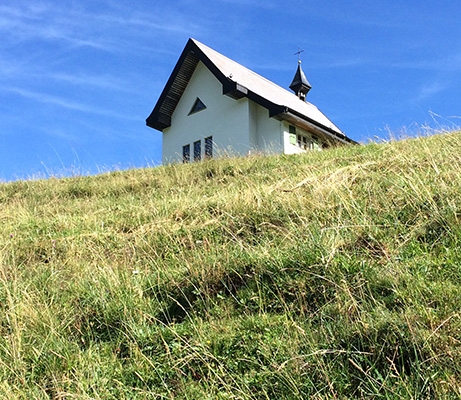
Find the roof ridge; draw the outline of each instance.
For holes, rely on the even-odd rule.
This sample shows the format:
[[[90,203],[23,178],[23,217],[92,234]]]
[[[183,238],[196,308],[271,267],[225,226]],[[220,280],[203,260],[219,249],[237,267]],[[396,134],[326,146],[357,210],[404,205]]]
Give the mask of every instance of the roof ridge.
[[[251,69],[219,52],[208,46],[195,39],[190,38],[203,52],[203,46],[207,50],[212,52],[219,57],[224,58],[229,62],[233,64],[238,68],[247,70],[245,71],[251,74],[258,78],[263,80],[267,83],[275,87],[279,90],[282,90],[291,96],[299,100],[297,96],[292,92],[267,78]],[[315,109],[319,110],[318,107],[310,102],[306,101],[304,103],[315,108]],[[214,60],[209,60],[212,62]]]

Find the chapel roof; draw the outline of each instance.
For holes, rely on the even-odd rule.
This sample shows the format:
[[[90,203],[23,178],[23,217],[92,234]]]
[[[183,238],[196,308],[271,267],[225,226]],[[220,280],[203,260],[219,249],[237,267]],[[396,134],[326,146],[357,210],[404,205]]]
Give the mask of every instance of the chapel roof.
[[[356,143],[348,137],[315,106],[308,102],[300,100],[296,95],[203,44],[194,39],[189,39],[152,112],[146,120],[148,126],[161,131],[171,125],[171,117],[200,60],[222,84],[224,94],[236,99],[246,97],[269,110],[269,117],[289,120],[300,119],[320,129],[326,134],[346,143]]]

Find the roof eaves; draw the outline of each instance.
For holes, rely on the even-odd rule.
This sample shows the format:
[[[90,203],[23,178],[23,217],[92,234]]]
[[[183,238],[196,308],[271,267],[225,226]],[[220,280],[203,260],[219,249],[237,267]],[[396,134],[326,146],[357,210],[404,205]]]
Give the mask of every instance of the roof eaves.
[[[284,105],[280,105],[273,102],[262,96],[250,91],[247,91],[246,97],[265,108],[269,111],[269,117],[274,117],[280,119],[286,119],[283,117],[289,116],[293,116],[298,119],[302,119],[310,124],[315,126],[325,133],[328,136],[333,136],[335,139],[345,143],[358,144],[358,143],[354,141],[341,132],[341,133],[327,126],[325,126],[317,121]]]
[[[337,140],[343,143],[355,144],[358,145],[359,143],[351,139],[341,132],[341,133],[335,130],[330,127],[326,126],[311,118],[307,117],[307,116],[289,108],[286,106],[284,112],[273,116],[284,120],[288,116],[292,116],[298,119],[304,120],[310,124],[315,126],[320,129],[328,136],[332,137]]]
[[[283,113],[287,111],[287,107],[275,103],[269,100],[265,97],[258,94],[252,91],[248,91],[246,97],[261,106],[265,108],[269,111],[269,117],[273,117]]]
[[[248,95],[249,92],[247,88],[244,86],[235,81],[230,80],[232,79],[227,79],[227,81],[223,83],[223,95],[226,95],[234,99],[240,99]]]
[[[182,84],[178,84],[178,75],[187,75],[186,68],[183,67],[188,56],[191,62],[186,64],[195,69],[193,57],[188,54],[193,53],[195,45],[191,39],[189,39],[174,68],[152,112],[146,120],[146,125],[150,127],[161,131],[167,127],[171,126],[171,116],[186,85],[187,76],[183,79],[179,80]],[[180,87],[184,85],[184,89]]]
[[[281,119],[284,119],[284,115],[291,115],[296,118],[301,119],[315,126],[329,136],[332,136],[341,142],[358,144],[354,141],[353,141],[340,131],[338,131],[322,124],[318,121],[309,117],[282,104],[278,104],[270,100],[266,97],[250,90],[237,82],[228,79],[227,83],[223,83],[223,94],[226,94],[233,98],[238,99],[246,97],[263,107],[267,109],[269,113],[269,117],[273,117]]]
[[[229,84],[229,79],[225,77],[223,73],[215,66],[197,45],[193,39],[189,39],[174,68],[154,108],[146,121],[147,126],[161,131],[171,125],[171,117],[194,71],[199,61],[202,61],[206,66],[216,77],[223,85]]]

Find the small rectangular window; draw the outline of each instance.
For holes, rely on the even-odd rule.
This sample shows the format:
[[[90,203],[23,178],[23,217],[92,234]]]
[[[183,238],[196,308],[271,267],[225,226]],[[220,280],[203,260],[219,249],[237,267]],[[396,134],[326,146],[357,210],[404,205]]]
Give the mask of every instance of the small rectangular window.
[[[190,162],[190,144],[188,144],[183,146],[183,163],[187,163]]]
[[[194,142],[194,161],[200,161],[201,159],[201,140]]]
[[[303,136],[302,138],[302,142],[303,142],[302,148],[306,150],[307,148],[308,150],[308,141],[307,137]]]
[[[205,158],[212,158],[213,156],[213,145],[212,136],[210,136],[205,138]]]

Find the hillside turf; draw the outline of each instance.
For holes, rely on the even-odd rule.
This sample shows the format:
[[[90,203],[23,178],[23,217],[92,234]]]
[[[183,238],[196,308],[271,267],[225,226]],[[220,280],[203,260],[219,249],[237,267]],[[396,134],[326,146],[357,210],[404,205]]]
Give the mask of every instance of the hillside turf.
[[[371,399],[461,398],[461,131],[427,137],[379,144],[346,147],[294,156],[227,158],[198,163],[110,173],[97,176],[15,182],[0,184],[0,399]]]

